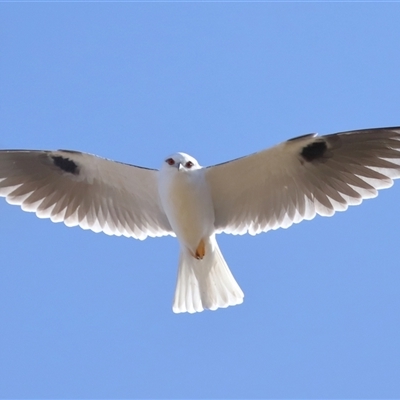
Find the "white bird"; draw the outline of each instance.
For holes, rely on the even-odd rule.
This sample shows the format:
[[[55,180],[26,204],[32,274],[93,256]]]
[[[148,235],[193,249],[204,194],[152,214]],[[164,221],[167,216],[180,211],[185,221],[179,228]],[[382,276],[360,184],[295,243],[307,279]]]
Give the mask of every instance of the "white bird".
[[[68,226],[78,226],[97,232],[140,239],[169,235],[176,236],[180,244],[179,268],[173,307],[173,312],[197,312],[207,309],[213,310],[242,303],[244,295],[227,266],[216,241],[216,233],[243,234],[247,232],[253,235],[280,227],[286,228],[305,219],[310,221],[316,214],[327,216],[361,203],[363,199],[377,197],[377,190],[392,186],[393,180],[400,177],[400,127],[352,131],[319,137],[315,134],[300,136],[263,151],[238,159],[206,168],[200,166],[194,158],[184,153],[176,153],[166,158],[159,171],[112,161],[81,152],[61,150],[56,151],[12,150],[0,151],[0,194],[8,203],[20,205],[23,210],[33,212],[40,218],[49,218],[54,222],[63,222]]]

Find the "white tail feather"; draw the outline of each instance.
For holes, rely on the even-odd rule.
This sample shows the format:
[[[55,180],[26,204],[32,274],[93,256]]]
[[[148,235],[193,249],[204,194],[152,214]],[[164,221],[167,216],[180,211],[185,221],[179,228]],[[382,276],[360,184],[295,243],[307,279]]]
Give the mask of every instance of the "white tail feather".
[[[211,237],[209,242],[206,243],[206,254],[202,260],[197,260],[185,249],[181,249],[175,295],[173,305],[173,311],[176,313],[187,312],[191,313],[203,311],[205,309],[215,310],[219,308],[224,308],[242,303],[244,295],[234,278],[221,253],[217,243],[215,237]]]

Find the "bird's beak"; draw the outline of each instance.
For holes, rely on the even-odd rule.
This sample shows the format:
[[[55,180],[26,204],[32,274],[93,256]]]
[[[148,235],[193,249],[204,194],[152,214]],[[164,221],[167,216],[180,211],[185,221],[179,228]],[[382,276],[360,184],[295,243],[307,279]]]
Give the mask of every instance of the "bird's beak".
[[[178,163],[178,167],[177,165],[179,171],[183,169],[183,167],[182,163]]]

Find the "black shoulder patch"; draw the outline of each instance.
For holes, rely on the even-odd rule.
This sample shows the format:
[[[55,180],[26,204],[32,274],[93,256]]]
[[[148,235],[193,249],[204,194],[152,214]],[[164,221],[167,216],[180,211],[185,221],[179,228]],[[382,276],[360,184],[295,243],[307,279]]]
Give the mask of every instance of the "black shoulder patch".
[[[66,172],[76,175],[80,174],[79,173],[79,169],[76,163],[73,161],[67,158],[60,156],[54,156],[50,157],[52,158],[54,165]]]
[[[304,147],[301,152],[301,156],[308,162],[311,162],[319,159],[324,158],[325,154],[327,150],[327,145],[325,141],[326,140],[318,140]]]

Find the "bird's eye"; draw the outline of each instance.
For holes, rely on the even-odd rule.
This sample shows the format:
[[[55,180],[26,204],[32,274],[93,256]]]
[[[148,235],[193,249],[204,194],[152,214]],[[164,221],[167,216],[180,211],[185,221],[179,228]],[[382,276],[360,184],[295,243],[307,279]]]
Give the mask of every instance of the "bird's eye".
[[[172,158],[168,158],[166,161],[167,164],[171,166],[175,164],[175,162]]]
[[[185,166],[186,168],[190,168],[194,165],[193,162],[189,161],[187,162],[186,162]]]

